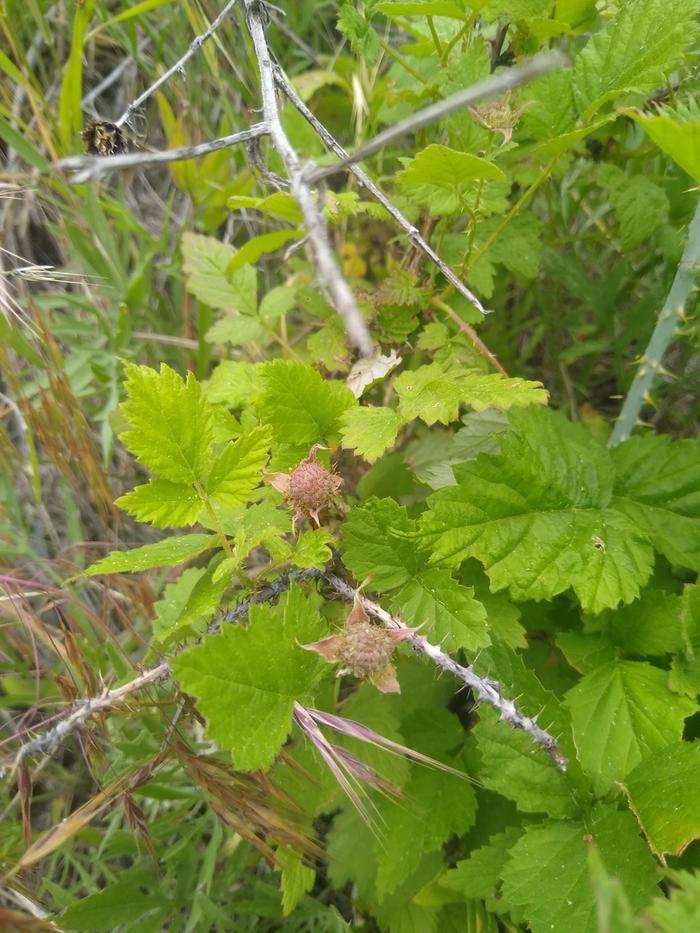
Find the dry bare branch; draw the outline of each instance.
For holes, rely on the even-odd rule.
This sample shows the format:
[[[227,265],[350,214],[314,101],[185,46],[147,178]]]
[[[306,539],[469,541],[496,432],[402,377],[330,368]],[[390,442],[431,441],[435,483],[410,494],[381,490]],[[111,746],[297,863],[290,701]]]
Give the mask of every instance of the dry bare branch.
[[[268,127],[272,143],[284,163],[290,183],[290,190],[301,210],[314,257],[316,270],[320,282],[329,292],[336,310],[343,320],[349,340],[363,356],[372,356],[375,352],[375,347],[351,289],[338,267],[330,245],[325,219],[309,182],[305,176],[304,167],[282,127],[276,93],[276,85],[272,57],[267,41],[259,0],[244,0],[248,26],[259,68],[264,120]]]
[[[78,172],[70,179],[74,183],[82,183],[111,171],[120,170],[143,166],[181,161],[196,158],[218,150],[235,146],[258,138],[269,133],[266,123],[256,123],[247,129],[210,141],[194,145],[153,152],[136,152],[105,156],[71,156],[55,162],[52,168]]]

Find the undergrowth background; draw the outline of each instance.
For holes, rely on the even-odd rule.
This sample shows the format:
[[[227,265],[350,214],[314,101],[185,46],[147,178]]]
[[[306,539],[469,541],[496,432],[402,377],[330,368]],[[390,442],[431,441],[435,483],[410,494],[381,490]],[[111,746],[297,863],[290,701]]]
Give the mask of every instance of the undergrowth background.
[[[214,2],[4,2],[0,8],[0,713],[3,721],[0,856],[3,928],[87,930],[444,930],[679,931],[700,924],[700,748],[698,744],[700,507],[698,336],[693,279],[700,230],[691,225],[700,177],[696,0],[283,3],[261,15],[275,60],[309,109],[348,151],[421,108],[549,48],[567,53],[569,64],[497,98],[394,139],[361,166],[491,312],[484,316],[458,293],[351,174],[333,174],[320,187],[331,243],[383,361],[362,383],[354,350],[319,280],[282,162],[267,139],[167,165],[138,166],[80,182],[58,161],[84,151],[81,132],[92,119],[112,120],[181,55],[222,9]],[[138,110],[126,131],[131,151],[164,150],[233,134],[261,120],[258,65],[241,1],[202,48]],[[461,682],[399,642],[393,657],[402,693],[383,695],[361,669],[344,674],[299,646],[350,632],[344,581],[485,678],[557,740],[555,755],[506,723]],[[341,790],[311,723],[292,704],[349,720],[460,773],[408,761],[342,732],[329,737],[359,799]],[[343,477],[342,493],[322,502],[321,527],[269,477],[293,472],[317,443],[319,464]],[[21,748],[69,716],[75,701],[130,682],[167,661],[171,668],[49,745]],[[658,359],[646,349],[677,271],[691,277],[673,339]],[[302,161],[335,162],[301,114],[279,94],[283,125]],[[607,443],[636,373],[652,367],[653,384],[619,444]],[[225,614],[252,595],[248,626]],[[475,348],[472,327],[509,379]]]

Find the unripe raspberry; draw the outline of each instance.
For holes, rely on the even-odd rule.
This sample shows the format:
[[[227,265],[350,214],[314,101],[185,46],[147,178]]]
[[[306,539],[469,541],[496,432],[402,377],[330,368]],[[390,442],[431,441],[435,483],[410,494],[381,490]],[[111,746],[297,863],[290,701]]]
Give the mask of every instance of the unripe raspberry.
[[[396,646],[396,639],[391,632],[377,625],[362,622],[348,627],[345,637],[338,653],[339,660],[346,666],[347,670],[359,678],[367,678],[385,669],[391,662],[393,652]]]
[[[342,478],[316,462],[316,453],[320,445],[314,445],[311,449],[308,457],[301,461],[290,474],[279,473],[273,474],[268,478],[271,484],[284,494],[290,506],[294,509],[296,518],[310,517],[316,525],[320,525],[319,516],[320,511],[329,505],[334,497],[339,493],[342,482]]]
[[[405,626],[387,628],[371,624],[360,595],[356,593],[353,609],[347,619],[343,633],[333,635],[302,647],[315,652],[331,663],[342,662],[343,666],[337,674],[350,673],[360,679],[368,680],[383,693],[400,692],[400,687],[392,661],[392,654],[398,642],[411,638],[416,630]]]

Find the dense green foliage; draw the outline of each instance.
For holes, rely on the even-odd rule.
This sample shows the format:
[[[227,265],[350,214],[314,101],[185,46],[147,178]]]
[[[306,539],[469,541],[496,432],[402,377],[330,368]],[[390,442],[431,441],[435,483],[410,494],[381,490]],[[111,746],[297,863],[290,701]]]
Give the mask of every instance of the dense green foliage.
[[[423,107],[549,48],[565,51],[570,63],[493,99],[396,138],[361,166],[488,309],[482,316],[349,173],[332,175],[318,194],[333,247],[380,355],[359,360],[319,279],[299,205],[283,181],[285,165],[269,139],[166,165],[139,166],[80,183],[54,161],[82,151],[80,134],[94,106],[110,121],[174,62],[222,8],[214,2],[7,2],[0,18],[0,146],[4,155],[0,297],[0,699],[4,720],[0,927],[86,931],[317,930],[657,933],[700,926],[700,451],[696,438],[698,337],[691,293],[662,361],[649,341],[675,274],[700,249],[692,220],[700,177],[698,0],[463,0],[296,2],[269,9],[268,42],[300,98],[348,150]],[[195,56],[154,94],[126,131],[133,151],[183,146],[241,131],[259,118],[259,74],[241,3]],[[279,94],[283,126],[302,161],[335,162],[303,115]],[[611,444],[613,425],[636,374],[647,366],[655,377],[633,437]],[[458,678],[466,666],[505,697],[499,712]],[[520,712],[555,737],[555,751],[512,724]],[[414,632],[380,627],[381,611],[350,596],[356,589]],[[19,749],[73,714],[83,717],[54,740]],[[121,686],[122,702],[90,710],[80,702]]]

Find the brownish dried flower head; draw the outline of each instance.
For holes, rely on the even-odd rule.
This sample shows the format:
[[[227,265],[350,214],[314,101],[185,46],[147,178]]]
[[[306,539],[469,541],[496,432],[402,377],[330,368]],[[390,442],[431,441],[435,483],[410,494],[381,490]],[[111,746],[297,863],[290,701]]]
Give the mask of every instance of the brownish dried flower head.
[[[266,478],[273,486],[285,495],[288,503],[294,510],[296,519],[308,517],[318,526],[320,525],[319,514],[339,492],[342,484],[342,478],[316,462],[317,449],[322,449],[322,445],[314,445],[306,458],[299,463],[290,473],[272,473]]]
[[[503,137],[504,144],[510,141],[514,127],[519,121],[522,114],[533,102],[528,102],[517,108],[512,108],[509,91],[501,100],[479,106],[470,106],[468,109],[477,123],[492,131],[500,133]]]
[[[398,642],[410,638],[415,629],[405,627],[393,629],[371,623],[359,596],[356,595],[353,608],[346,621],[345,632],[302,646],[308,650],[312,650],[331,663],[341,662],[343,666],[337,674],[350,673],[360,679],[368,680],[382,692],[401,692],[391,658]]]
[[[125,133],[115,124],[105,121],[94,121],[86,126],[81,135],[88,153],[105,156],[123,153],[129,149]]]

